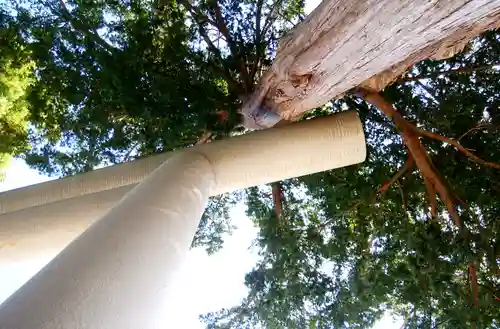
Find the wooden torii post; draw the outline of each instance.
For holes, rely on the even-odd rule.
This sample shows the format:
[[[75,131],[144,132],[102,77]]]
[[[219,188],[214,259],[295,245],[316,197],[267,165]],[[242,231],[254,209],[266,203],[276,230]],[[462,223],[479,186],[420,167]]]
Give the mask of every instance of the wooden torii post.
[[[359,120],[351,114],[341,114],[338,120],[306,122],[201,146],[174,154],[129,192],[123,185],[114,184],[109,188],[98,187],[99,193],[110,191],[127,194],[118,204],[61,252],[55,259],[0,307],[0,328],[38,329],[43,328],[146,328],[156,328],[162,321],[163,308],[169,284],[168,280],[188,249],[207,198],[210,194],[312,172],[362,161],[365,152]],[[379,91],[415,63],[426,58],[445,58],[460,50],[471,37],[499,25],[500,0],[326,0],[281,41],[275,62],[263,78],[254,96],[245,106],[265,105],[275,109],[284,119],[292,119],[306,111],[321,105],[355,87]],[[44,205],[24,209],[21,204],[31,204],[34,200],[20,200],[15,211],[0,216],[0,232],[4,233],[4,216],[25,216],[34,222],[24,231],[17,232],[22,239],[37,229],[36,215]],[[52,194],[57,196],[50,209],[68,209],[68,204],[77,207],[89,193],[74,194],[71,190]],[[276,166],[263,171],[262,163],[272,158]],[[0,208],[8,207],[2,200],[9,200],[10,195],[0,195]],[[237,174],[229,169],[236,165],[246,167]],[[127,167],[132,171],[145,162],[135,162]],[[97,177],[89,174],[79,176],[84,186],[86,177]],[[285,161],[294,156],[297,161],[293,166]],[[293,155],[294,147],[300,147],[300,156]],[[323,148],[325,143],[334,143],[335,147]],[[100,184],[109,184],[104,176]],[[139,172],[150,172],[154,167]],[[7,222],[18,228],[12,220]],[[259,143],[260,149],[251,146]],[[111,176],[114,168],[107,171]]]

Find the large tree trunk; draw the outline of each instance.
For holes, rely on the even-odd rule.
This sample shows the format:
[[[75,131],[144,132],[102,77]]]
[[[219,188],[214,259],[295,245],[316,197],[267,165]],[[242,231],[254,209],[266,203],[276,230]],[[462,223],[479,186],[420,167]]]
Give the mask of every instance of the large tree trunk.
[[[460,51],[471,38],[486,30],[500,26],[500,0],[325,0],[299,25],[282,39],[273,65],[261,80],[254,99],[265,97],[265,104],[275,109],[286,119],[291,119],[309,110],[322,105],[354,87],[361,86],[366,89],[379,90],[389,84],[415,63],[428,58],[447,58]]]

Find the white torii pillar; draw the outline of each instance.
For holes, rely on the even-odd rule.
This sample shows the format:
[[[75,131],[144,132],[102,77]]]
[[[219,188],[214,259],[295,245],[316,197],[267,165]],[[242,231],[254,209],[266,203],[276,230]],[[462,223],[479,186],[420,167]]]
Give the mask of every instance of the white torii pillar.
[[[0,307],[0,328],[5,329],[138,329],[165,328],[168,324],[163,316],[173,275],[188,250],[209,196],[247,187],[358,163],[364,160],[366,151],[362,126],[356,112],[345,112],[331,117],[304,121],[281,128],[275,128],[174,152],[156,169],[135,187],[108,212],[68,246],[53,260],[4,303]],[[14,242],[31,241],[25,237],[37,234],[36,226],[24,226],[24,232],[11,221],[4,221],[0,218],[0,232],[11,230],[11,238]],[[42,205],[25,209],[24,218],[34,223]],[[60,211],[70,213],[71,209],[64,209],[73,199],[56,202]],[[50,244],[50,231],[42,230],[43,234],[37,237]],[[19,208],[10,214],[21,213],[23,209]],[[8,192],[2,198],[9,200]],[[52,232],[57,234],[57,224]],[[86,174],[79,177],[83,182]],[[13,194],[22,195],[19,190]]]

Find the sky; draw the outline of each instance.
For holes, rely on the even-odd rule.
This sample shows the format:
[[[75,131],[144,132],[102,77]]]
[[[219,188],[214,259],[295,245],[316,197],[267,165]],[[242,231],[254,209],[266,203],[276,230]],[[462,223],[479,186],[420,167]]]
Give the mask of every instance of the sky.
[[[203,249],[194,249],[190,251],[180,271],[173,298],[176,298],[176,303],[165,315],[169,322],[169,328],[198,329],[204,328],[198,319],[199,314],[215,311],[237,305],[245,297],[247,290],[244,284],[244,277],[256,263],[258,259],[257,255],[250,247],[252,240],[256,237],[257,231],[250,219],[245,216],[244,205],[240,204],[233,209],[231,215],[233,222],[238,228],[232,235],[226,239],[223,249],[216,254],[208,256]],[[28,260],[21,260],[16,263],[4,264],[0,263],[0,304],[35,274],[56,255],[48,254],[39,258]],[[38,183],[49,180],[48,177],[38,174],[36,170],[30,169],[21,159],[14,159],[6,171],[6,180],[0,184],[0,192]],[[391,316],[387,315],[372,329],[400,329],[402,320],[393,321]],[[310,12],[319,4],[321,0],[306,0],[306,13]]]

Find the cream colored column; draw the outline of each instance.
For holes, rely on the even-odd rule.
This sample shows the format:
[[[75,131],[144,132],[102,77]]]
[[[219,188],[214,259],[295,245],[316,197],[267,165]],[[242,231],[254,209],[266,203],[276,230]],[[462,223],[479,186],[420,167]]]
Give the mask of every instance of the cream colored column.
[[[102,216],[112,207],[129,191],[146,177],[163,162],[175,154],[196,151],[208,158],[216,175],[216,184],[209,195],[215,195],[247,187],[299,176],[358,163],[364,160],[366,153],[365,141],[362,126],[356,112],[344,112],[332,116],[303,121],[283,127],[264,130],[207,144],[163,154],[78,175],[6,192],[0,194],[0,263],[19,261],[42,254],[53,254],[61,250],[80,234],[94,221]]]
[[[328,118],[301,122],[281,128],[271,129],[171,153],[162,164],[135,187],[106,214],[68,246],[51,262],[0,307],[0,329],[6,329],[141,329],[164,328],[169,325],[163,317],[172,279],[191,243],[208,197],[242,188],[361,162],[367,156],[362,126],[355,112],[347,112]],[[28,200],[19,200],[15,210],[5,212],[0,218],[0,232],[16,242],[29,242],[20,249],[25,250],[36,240],[42,249],[44,241],[53,248],[52,235],[71,223],[72,206],[90,206],[106,193],[110,193],[107,203],[128,190],[126,183],[106,190],[106,177],[101,181],[91,174],[91,184],[96,184],[95,195],[78,192],[72,199],[65,190],[46,190],[52,202],[33,202],[33,188],[27,190]],[[65,213],[52,223],[49,217],[40,218],[45,207]],[[87,176],[82,175],[77,186],[85,186]],[[23,190],[17,190],[14,194],[23,195]],[[22,204],[39,205],[22,208]],[[5,199],[13,199],[7,193]],[[77,228],[85,223],[79,221]],[[60,181],[55,186],[64,186]]]
[[[50,263],[0,307],[0,329],[134,329],[165,328],[164,307],[172,279],[183,257],[188,250],[211,189],[215,183],[212,167],[204,156],[195,152],[184,152],[169,159],[122,199],[118,205],[73,242]]]

